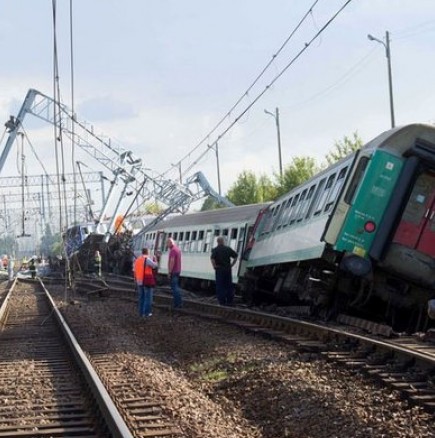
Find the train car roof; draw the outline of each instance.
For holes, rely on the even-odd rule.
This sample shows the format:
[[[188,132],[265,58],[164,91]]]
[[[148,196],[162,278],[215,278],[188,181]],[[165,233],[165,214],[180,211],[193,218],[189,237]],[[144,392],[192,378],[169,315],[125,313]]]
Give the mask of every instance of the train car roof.
[[[424,140],[435,145],[435,125],[416,123],[397,127],[386,131],[385,131],[363,146],[364,149],[371,149],[379,148],[386,149],[395,153],[401,155],[413,146],[414,146],[416,140],[419,139]]]
[[[385,149],[397,155],[401,155],[412,147],[417,139],[424,140],[435,145],[435,125],[416,123],[401,126],[385,131],[362,146],[360,150],[366,150]],[[277,205],[287,198],[289,195],[298,191],[302,188],[310,185],[315,180],[334,171],[338,167],[344,163],[353,159],[357,152],[353,152],[347,156],[342,158],[314,175],[306,181],[290,190],[286,193],[274,201],[272,205]]]
[[[168,228],[184,226],[213,224],[220,223],[243,222],[251,220],[254,222],[257,215],[260,210],[270,204],[268,203],[262,203],[260,204],[252,204],[248,205],[231,207],[192,213],[188,213],[165,220],[157,224],[148,230],[147,232]]]

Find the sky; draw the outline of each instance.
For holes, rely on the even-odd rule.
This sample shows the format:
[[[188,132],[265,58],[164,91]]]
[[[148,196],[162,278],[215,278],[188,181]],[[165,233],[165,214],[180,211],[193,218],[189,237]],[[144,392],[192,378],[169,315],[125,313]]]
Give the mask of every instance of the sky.
[[[218,145],[222,193],[226,193],[243,169],[273,177],[279,170],[276,121],[266,110],[272,113],[279,107],[282,159],[285,168],[295,156],[311,156],[321,162],[336,142],[357,132],[365,143],[391,127],[386,50],[382,43],[368,40],[367,33],[384,42],[386,31],[390,31],[393,94],[396,125],[435,121],[435,83],[433,74],[435,61],[435,2],[431,0],[353,0],[322,30],[347,0],[221,0],[217,1],[193,0],[72,0],[72,48],[71,54],[70,1],[56,0],[56,32],[53,28],[53,0],[0,0],[0,123],[6,122],[11,114],[16,116],[29,88],[53,97],[53,38],[55,34],[62,103],[74,107],[79,119],[86,120],[144,160],[145,166],[156,172],[169,172],[167,177],[177,179],[180,168],[185,178],[201,170],[213,187],[218,190],[217,163],[214,146]],[[54,174],[53,127],[26,119],[24,125],[35,152],[27,152],[26,169],[29,174],[41,174],[40,160]],[[18,157],[12,150],[0,176],[17,175]],[[88,158],[86,162],[93,171],[104,170]],[[311,8],[311,12],[295,32],[296,27]]]

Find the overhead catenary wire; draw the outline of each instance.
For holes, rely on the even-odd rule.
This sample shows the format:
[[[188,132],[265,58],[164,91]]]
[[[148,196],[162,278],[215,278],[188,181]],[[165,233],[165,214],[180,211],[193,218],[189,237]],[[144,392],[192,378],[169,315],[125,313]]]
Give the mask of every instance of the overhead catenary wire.
[[[56,0],[52,0],[53,20],[53,94],[54,106],[53,104],[54,139],[56,155],[56,166],[58,185],[59,201],[60,199],[59,210],[59,220],[60,232],[62,232],[63,226],[62,195],[63,195],[65,214],[65,229],[68,229],[68,212],[67,197],[65,179],[65,164],[64,151],[62,137],[62,130],[60,124],[60,96],[60,85],[57,45],[56,11]],[[63,253],[65,261],[65,272],[64,295],[65,300],[67,300],[68,281],[69,281],[70,266],[65,244],[63,246]],[[59,147],[60,148],[60,158],[59,156]],[[61,192],[61,183],[63,188]],[[62,175],[61,177],[60,171],[62,171]],[[59,157],[61,161],[59,164]]]
[[[292,109],[299,108],[306,104],[311,102],[320,97],[322,97],[338,87],[343,85],[347,82],[362,70],[367,64],[367,62],[379,48],[378,46],[373,46],[368,53],[361,58],[354,64],[341,76],[333,83],[322,90],[321,90],[304,100],[288,106],[284,106],[279,108]]]
[[[21,128],[24,135],[27,141],[27,142],[31,149],[35,157],[41,166],[43,170],[43,173],[51,184],[55,183],[48,172],[47,171],[42,160],[41,160],[36,152],[35,148],[34,148],[26,131],[23,126],[21,124]]]
[[[56,103],[57,99],[58,93],[58,88],[57,86],[59,78],[58,67],[57,42],[56,15],[56,0],[52,0],[52,13],[53,35],[53,98]],[[59,144],[60,132],[58,133],[58,112],[55,104],[54,106],[53,115],[53,131],[54,137],[55,157],[57,181],[57,188],[60,201],[61,199],[61,183],[59,156]],[[59,230],[62,231],[63,227],[63,217],[62,202],[60,202],[59,209]]]
[[[252,101],[233,121],[226,129],[222,131],[214,141],[207,145],[206,149],[200,154],[198,158],[189,165],[184,171],[184,174],[188,172],[199,163],[204,156],[208,154],[210,150],[214,148],[215,144],[219,142],[238,122],[261,98],[282,76],[300,57],[311,45],[331,24],[337,17],[353,0],[347,0],[329,19],[315,34],[309,41],[305,43],[303,47],[285,66],[257,96]]]
[[[231,114],[248,94],[266,72],[286,46],[305,21],[309,17],[319,0],[315,0],[308,10],[303,16],[287,38],[281,45],[279,49],[274,53],[269,61],[256,77],[250,85],[225,114],[207,134],[186,154],[173,166],[179,166],[181,162],[185,161],[187,159],[202,145],[207,142],[210,137],[222,124]],[[170,169],[166,170],[163,175],[167,173]]]
[[[75,108],[74,70],[74,50],[73,27],[73,0],[70,0],[70,8],[69,12],[70,18],[70,65],[71,87],[71,107],[72,115],[74,118]],[[73,184],[74,190],[75,196],[77,191],[77,174],[76,170],[75,149],[75,123],[72,123],[71,129],[72,133],[71,138],[71,157],[73,177]],[[77,196],[74,197],[74,203],[73,222],[76,223],[77,221]]]

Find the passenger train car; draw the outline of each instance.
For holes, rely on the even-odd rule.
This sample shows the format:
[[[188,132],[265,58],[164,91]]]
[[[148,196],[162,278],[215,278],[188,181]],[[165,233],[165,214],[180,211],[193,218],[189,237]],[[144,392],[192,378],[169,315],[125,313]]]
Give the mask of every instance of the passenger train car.
[[[426,329],[430,322],[427,318],[427,303],[435,294],[435,126],[415,124],[393,129],[382,134],[353,154],[330,167],[276,201],[269,206],[254,230],[255,242],[249,255],[246,273],[243,278],[245,295],[271,294],[280,299],[305,301],[331,315],[341,312],[352,313],[390,324],[394,329],[412,331]]]
[[[188,214],[171,218],[156,225],[145,233],[140,233],[134,237],[134,250],[136,257],[140,252],[142,247],[148,247],[153,253],[161,255],[159,272],[167,275],[168,256],[167,239],[171,237],[182,252],[182,265],[181,282],[183,286],[200,287],[204,289],[211,285],[214,280],[215,274],[211,264],[210,257],[211,250],[216,244],[217,237],[224,236],[227,244],[241,255],[247,244],[248,238],[251,233],[256,219],[259,213],[267,204],[251,205],[225,208],[214,210]],[[242,273],[243,267],[241,263],[241,256],[233,269],[233,282],[238,284],[238,278]]]
[[[218,235],[226,236],[230,245],[242,256],[242,264],[233,272],[244,299],[251,302],[264,297],[287,303],[308,303],[314,312],[329,318],[343,312],[390,325],[395,330],[413,332],[429,328],[432,323],[428,316],[428,302],[435,297],[435,127],[431,125],[413,124],[386,131],[354,153],[329,167],[269,205],[238,207],[185,215],[160,224],[136,241],[136,250],[145,245],[162,252],[161,268],[164,273],[167,263],[166,237],[173,237],[183,251],[183,274],[186,278],[210,282],[213,278],[209,257]]]

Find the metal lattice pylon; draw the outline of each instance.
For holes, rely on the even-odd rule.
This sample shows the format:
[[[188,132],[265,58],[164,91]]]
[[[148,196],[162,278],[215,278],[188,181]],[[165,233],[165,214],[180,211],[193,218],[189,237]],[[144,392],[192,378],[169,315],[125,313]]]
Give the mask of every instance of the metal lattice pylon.
[[[70,139],[80,148],[85,151],[104,167],[110,171],[115,177],[114,183],[119,180],[124,183],[124,194],[127,188],[133,189],[140,205],[151,199],[157,200],[168,207],[156,220],[154,224],[172,212],[185,213],[191,204],[207,196],[212,196],[219,202],[227,206],[234,206],[231,202],[214,191],[202,173],[198,172],[186,180],[185,184],[161,176],[152,176],[144,166],[141,158],[137,157],[130,151],[115,143],[109,138],[102,135],[96,135],[93,125],[83,121],[78,121],[76,116],[69,108],[36,90],[30,88],[16,118],[11,116],[5,125],[9,134],[4,148],[0,157],[0,174],[16,137],[18,131],[27,113],[58,127],[65,136]],[[115,210],[113,217],[112,228],[117,213]],[[105,212],[104,206],[102,216]]]

